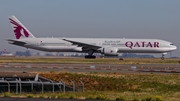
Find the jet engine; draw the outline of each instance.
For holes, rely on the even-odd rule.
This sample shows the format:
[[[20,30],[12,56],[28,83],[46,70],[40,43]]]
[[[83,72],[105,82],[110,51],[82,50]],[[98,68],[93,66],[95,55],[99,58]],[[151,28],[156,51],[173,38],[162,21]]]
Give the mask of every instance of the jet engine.
[[[107,48],[103,48],[101,51],[101,53],[105,55],[106,56],[118,56],[118,49],[114,47],[105,47]]]

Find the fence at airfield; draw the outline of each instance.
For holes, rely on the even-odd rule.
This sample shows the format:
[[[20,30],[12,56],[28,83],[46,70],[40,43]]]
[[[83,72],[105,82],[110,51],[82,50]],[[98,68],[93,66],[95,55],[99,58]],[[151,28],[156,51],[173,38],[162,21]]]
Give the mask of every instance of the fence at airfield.
[[[17,73],[12,75],[10,72],[8,73],[9,72],[4,73],[3,77],[2,74],[3,74],[1,71],[0,76],[0,93],[7,92],[12,92],[17,94],[19,93],[21,94],[23,92],[35,93],[39,93],[52,92],[52,93],[57,92],[67,92],[72,91],[70,92],[84,91],[84,85],[82,81],[78,81],[80,82],[77,84],[75,84],[71,79],[71,84],[65,84],[62,79],[60,82],[56,82],[45,78],[43,77],[39,77],[37,73],[34,77],[33,74],[22,73],[24,74],[18,73],[17,75]],[[10,77],[9,73],[11,74],[11,76]]]

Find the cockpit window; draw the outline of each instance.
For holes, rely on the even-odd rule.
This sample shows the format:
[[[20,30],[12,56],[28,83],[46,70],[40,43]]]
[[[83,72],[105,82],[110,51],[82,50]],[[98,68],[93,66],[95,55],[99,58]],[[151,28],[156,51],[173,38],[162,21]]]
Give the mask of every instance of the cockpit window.
[[[173,45],[175,44],[171,44],[169,45]]]

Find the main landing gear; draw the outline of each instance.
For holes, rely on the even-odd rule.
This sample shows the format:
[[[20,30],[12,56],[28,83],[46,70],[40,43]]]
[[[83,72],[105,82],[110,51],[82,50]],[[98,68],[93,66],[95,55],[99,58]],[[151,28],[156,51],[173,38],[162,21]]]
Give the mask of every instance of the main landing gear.
[[[97,57],[93,55],[94,51],[95,50],[89,50],[88,55],[85,56],[85,59],[95,59]]]
[[[123,60],[123,58],[119,58],[119,60]]]
[[[95,59],[97,57],[93,55],[87,55],[86,54],[85,59]]]

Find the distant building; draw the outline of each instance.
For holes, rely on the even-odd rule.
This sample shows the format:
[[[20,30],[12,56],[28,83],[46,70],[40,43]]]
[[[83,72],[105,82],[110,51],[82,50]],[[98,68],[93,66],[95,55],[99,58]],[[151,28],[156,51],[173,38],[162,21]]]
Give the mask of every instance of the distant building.
[[[14,54],[10,53],[4,53],[2,54],[1,55],[1,56],[5,56],[9,57],[10,56],[14,56]]]
[[[5,56],[10,57],[8,56],[13,56],[15,55],[9,52],[1,52],[0,56]]]
[[[152,55],[143,54],[145,55],[142,54],[138,55],[139,54],[129,53],[123,53],[121,57],[124,58],[156,58]]]
[[[31,54],[29,50],[28,50],[24,52],[18,51],[16,51],[15,55],[18,56],[31,56]]]

